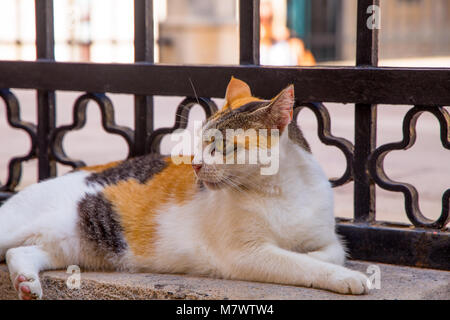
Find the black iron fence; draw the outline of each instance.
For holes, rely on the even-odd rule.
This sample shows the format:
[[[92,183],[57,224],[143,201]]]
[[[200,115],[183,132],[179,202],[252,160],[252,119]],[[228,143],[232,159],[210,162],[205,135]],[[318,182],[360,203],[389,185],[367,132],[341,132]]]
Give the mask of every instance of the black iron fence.
[[[54,61],[53,0],[36,0],[36,32],[37,60],[32,62],[14,61],[0,61],[0,95],[6,104],[8,121],[11,126],[25,131],[31,139],[31,148],[27,156],[12,158],[9,163],[9,176],[5,184],[0,186],[0,201],[11,196],[20,180],[22,163],[33,158],[38,158],[39,180],[55,176],[57,162],[77,167],[83,165],[82,161],[71,159],[65,154],[62,143],[65,133],[84,127],[87,102],[94,100],[101,110],[103,127],[107,132],[122,136],[128,144],[130,157],[158,151],[163,136],[187,125],[186,119],[192,106],[200,104],[208,117],[218,109],[210,98],[223,96],[228,81],[232,75],[251,83],[257,97],[270,98],[291,82],[298,88],[295,116],[304,108],[312,109],[318,121],[318,136],[324,144],[338,147],[346,157],[347,167],[342,177],[331,181],[335,188],[354,180],[354,220],[338,220],[338,231],[347,239],[352,258],[373,261],[450,270],[450,233],[447,227],[449,220],[450,188],[442,196],[442,215],[435,221],[429,220],[420,212],[417,191],[414,186],[389,179],[383,168],[383,160],[389,151],[409,149],[416,139],[415,125],[418,118],[424,112],[432,113],[440,122],[442,147],[450,150],[450,116],[444,106],[450,106],[450,69],[412,68],[377,68],[378,52],[378,30],[367,28],[368,6],[379,5],[379,0],[358,0],[357,66],[353,67],[277,68],[259,66],[259,0],[240,0],[240,66],[170,66],[153,64],[153,13],[151,0],[135,0],[135,64],[60,63]],[[404,140],[377,147],[377,103],[396,105],[413,105],[403,121]],[[375,198],[375,184],[386,190],[404,193],[406,213],[413,226],[376,221]],[[333,136],[330,131],[330,116],[323,102],[355,103],[355,143]],[[153,95],[188,96],[178,107],[175,127],[153,130]],[[86,91],[74,104],[72,125],[55,127],[55,90]],[[116,125],[114,119],[114,106],[105,93],[122,93],[134,95],[135,124],[133,129]],[[21,121],[19,102],[9,88],[37,89],[38,117],[36,124]],[[200,100],[192,99],[191,80],[195,84]],[[2,141],[3,148],[8,141]]]

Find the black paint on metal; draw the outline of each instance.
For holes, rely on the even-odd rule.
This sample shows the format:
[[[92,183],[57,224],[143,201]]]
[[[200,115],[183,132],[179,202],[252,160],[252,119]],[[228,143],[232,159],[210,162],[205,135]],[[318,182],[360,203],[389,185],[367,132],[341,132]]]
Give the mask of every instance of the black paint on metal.
[[[243,1],[239,1],[239,25],[240,41],[240,64],[247,65],[258,65],[260,62],[260,0],[245,0]]]
[[[38,137],[37,144],[38,166],[38,172],[39,180],[43,180],[52,177],[56,176],[56,162],[51,158],[49,140],[49,136],[56,124],[56,117],[55,94],[54,90],[37,89],[37,109],[38,107],[37,132]],[[38,60],[45,60],[54,61],[54,34],[53,11],[53,0],[35,0],[36,26],[36,51]]]
[[[52,156],[60,163],[77,168],[85,166],[84,162],[80,160],[75,160],[68,157],[65,152],[63,146],[63,140],[67,132],[81,129],[86,124],[86,114],[87,106],[90,101],[95,101],[100,109],[102,126],[106,132],[122,136],[125,140],[129,148],[128,157],[132,153],[134,142],[134,133],[130,128],[123,126],[119,126],[115,124],[114,107],[112,101],[104,94],[84,94],[77,99],[73,108],[73,122],[72,124],[59,127],[54,130],[50,138]]]
[[[134,10],[135,22],[134,26],[135,38],[134,42],[135,52],[135,62],[143,62],[154,63],[154,35],[153,4],[153,0],[134,0]],[[154,100],[152,96],[146,95],[135,95],[135,144],[131,156],[138,156],[143,155],[147,152],[146,141],[153,130],[154,120]]]
[[[377,67],[280,67],[254,66],[218,66],[160,65],[144,63],[132,64],[118,64],[80,63],[37,61],[0,61],[0,87],[5,88],[9,87],[31,89],[116,93],[131,94],[173,96],[193,96],[193,91],[190,78],[195,85],[197,95],[202,97],[223,98],[230,78],[234,76],[251,84],[253,95],[266,99],[271,99],[290,84],[295,84],[296,99],[303,102],[323,102],[376,104],[450,106],[450,68],[399,68]],[[52,75],[45,78],[41,75]]]
[[[353,166],[354,186],[354,217],[356,222],[371,222],[375,220],[375,185],[370,177],[367,166],[367,159],[376,146],[377,124],[377,105],[373,104],[363,104],[357,103],[355,106],[355,146]],[[379,6],[379,0],[358,0],[357,27],[357,42],[356,63],[358,67],[376,67],[378,63],[378,30],[369,28],[367,22],[371,14],[370,6]]]

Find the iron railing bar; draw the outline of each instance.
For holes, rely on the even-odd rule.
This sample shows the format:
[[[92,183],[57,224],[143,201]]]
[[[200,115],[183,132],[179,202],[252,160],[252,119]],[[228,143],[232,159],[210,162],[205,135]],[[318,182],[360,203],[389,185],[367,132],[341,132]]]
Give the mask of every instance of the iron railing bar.
[[[368,169],[368,158],[372,152],[376,147],[377,125],[377,105],[369,103],[370,104],[355,104],[355,143],[353,168],[354,182],[354,217],[356,222],[371,222],[375,220],[376,203],[375,196],[375,185],[370,177]],[[357,15],[357,42],[356,65],[375,67],[378,65],[378,28],[369,28],[368,21],[373,13],[369,8],[376,5],[379,9],[380,0],[358,0]],[[366,90],[370,90],[369,86]]]
[[[134,24],[134,31],[135,37],[134,41],[135,51],[135,62],[145,62],[154,63],[154,31],[153,8],[153,0],[134,0],[134,15],[135,19]],[[132,154],[133,156],[137,156],[145,154],[147,149],[146,142],[149,135],[153,132],[154,120],[154,102],[152,96],[142,95],[135,95],[134,101],[135,115],[135,143]]]
[[[154,31],[153,8],[153,0],[134,0],[134,15],[135,19],[134,24],[134,30],[135,62],[147,62],[154,63]]]
[[[378,66],[379,35],[379,30],[374,26],[371,30],[368,26],[369,19],[372,19],[374,13],[368,9],[373,6],[380,8],[380,0],[358,0],[357,27],[357,36],[356,59],[356,66]]]
[[[240,64],[247,65],[259,65],[260,61],[260,0],[239,0],[239,28],[240,50]]]
[[[36,28],[36,47],[37,59],[45,59],[54,60],[54,39],[53,4],[53,0],[35,0]]]
[[[56,175],[56,162],[52,159],[50,151],[49,139],[51,131],[55,128],[56,124],[55,93],[53,90],[38,89],[37,94],[37,133],[38,177],[40,181]],[[36,48],[37,60],[54,60],[54,30],[53,7],[53,0],[35,0],[36,30]],[[48,76],[50,74],[43,74]]]
[[[450,270],[450,261],[448,258],[448,249],[450,245],[450,232],[432,230],[428,229],[397,226],[391,223],[359,224],[341,221],[337,223],[337,232],[345,238],[351,259],[410,266],[421,267],[445,270]]]
[[[198,96],[223,98],[224,93],[230,77],[233,75],[250,83],[254,94],[262,98],[271,98],[291,82],[300,90],[295,91],[298,101],[308,102],[315,101],[345,103],[373,103],[399,105],[433,105],[450,106],[450,69],[394,68],[323,67],[302,68],[290,67],[280,68],[261,66],[178,66],[146,64],[98,64],[63,62],[0,61],[0,87],[30,89],[120,93],[129,94],[176,96],[192,96],[192,88],[189,78],[194,82]]]

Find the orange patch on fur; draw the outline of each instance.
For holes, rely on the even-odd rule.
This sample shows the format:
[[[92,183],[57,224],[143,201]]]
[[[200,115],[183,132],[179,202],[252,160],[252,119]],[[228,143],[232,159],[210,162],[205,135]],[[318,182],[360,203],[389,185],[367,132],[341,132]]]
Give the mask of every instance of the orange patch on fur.
[[[223,107],[221,111],[214,117],[216,119],[224,112],[236,109],[248,103],[256,101],[261,101],[261,99],[256,98],[252,96],[251,90],[247,83],[241,80],[232,77],[229,83],[227,88],[225,97],[226,103]]]
[[[197,190],[196,178],[193,170],[190,164],[185,164],[175,165],[169,157],[167,160],[168,166],[161,172],[153,176],[147,183],[143,184],[134,179],[122,181],[115,185],[106,187],[103,192],[105,196],[112,204],[114,208],[120,217],[120,222],[123,229],[125,239],[134,255],[144,257],[151,255],[154,249],[155,235],[157,228],[156,214],[166,205],[175,204],[180,205],[193,198]]]
[[[250,86],[249,88],[248,84],[243,81],[239,79],[235,79],[233,75],[227,87],[225,98],[228,103],[230,103],[238,99],[244,98],[252,96]]]
[[[262,101],[264,100],[254,97],[246,97],[244,98],[238,99],[226,105],[229,108],[233,110],[252,102]]]
[[[123,162],[121,161],[114,161],[116,162],[107,163],[107,164],[91,166],[83,167],[82,167],[77,170],[82,170],[92,172],[96,172],[96,173],[105,171],[106,170],[115,167],[121,163]]]
[[[247,150],[255,147],[265,149],[270,149],[273,143],[278,140],[272,141],[272,134],[271,129],[266,131],[266,134],[260,133],[259,131],[255,131],[255,135],[238,135],[234,137],[234,146],[238,145],[242,147]]]

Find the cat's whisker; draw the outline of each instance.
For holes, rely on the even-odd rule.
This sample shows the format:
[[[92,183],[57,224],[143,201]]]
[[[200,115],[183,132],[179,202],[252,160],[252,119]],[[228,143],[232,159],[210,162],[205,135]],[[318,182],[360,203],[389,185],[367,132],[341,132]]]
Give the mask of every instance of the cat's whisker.
[[[239,184],[235,181],[229,177],[228,177],[223,180],[225,184],[226,184],[235,190],[239,192],[243,192],[245,191],[241,186],[240,184]]]
[[[194,94],[198,104],[200,104],[197,93],[195,89],[195,87],[191,78],[189,76],[189,80],[191,85],[194,92]]]
[[[240,192],[238,184],[235,183],[227,177],[221,176],[216,172],[218,172],[217,170],[213,170],[212,173],[212,178],[216,181],[220,181],[220,182],[225,184],[231,188],[236,190]]]
[[[178,118],[182,118],[180,119],[187,121],[185,122],[189,122],[189,120],[190,120],[188,116],[185,116],[181,114],[177,114],[176,117]]]
[[[244,185],[240,184],[240,186],[241,190],[246,191],[247,191],[248,188],[255,190],[260,190],[264,189],[259,182],[258,184],[250,179],[246,179],[245,183]],[[233,178],[238,178],[240,177],[236,175],[232,175],[231,177],[230,175],[230,180],[233,180]]]

